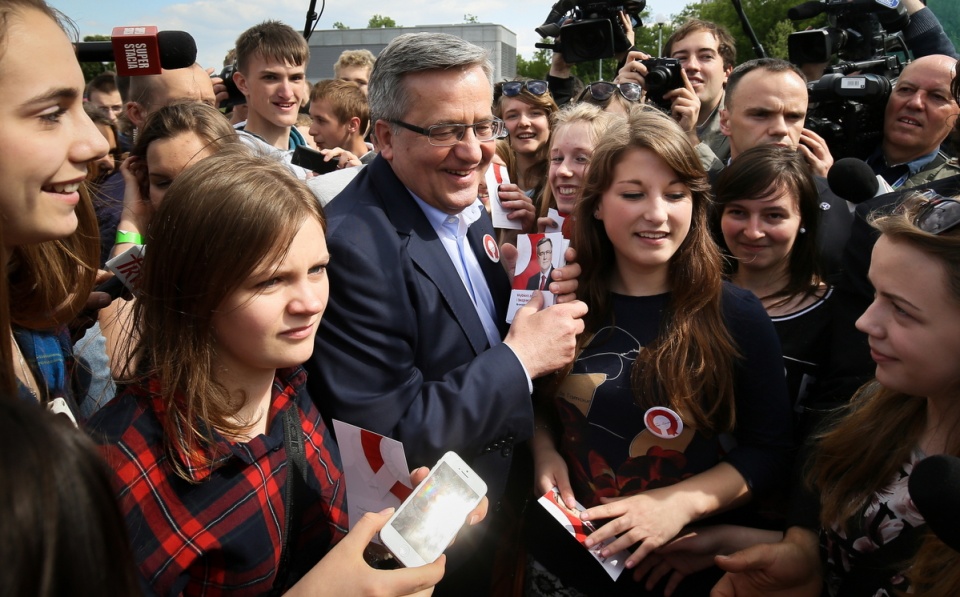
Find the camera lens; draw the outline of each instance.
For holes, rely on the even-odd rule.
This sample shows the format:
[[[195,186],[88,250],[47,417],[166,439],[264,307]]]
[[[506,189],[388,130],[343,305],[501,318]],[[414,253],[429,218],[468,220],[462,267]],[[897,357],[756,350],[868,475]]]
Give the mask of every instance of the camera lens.
[[[665,86],[671,79],[669,70],[662,66],[657,66],[650,69],[645,79],[646,84],[648,87],[659,88]]]

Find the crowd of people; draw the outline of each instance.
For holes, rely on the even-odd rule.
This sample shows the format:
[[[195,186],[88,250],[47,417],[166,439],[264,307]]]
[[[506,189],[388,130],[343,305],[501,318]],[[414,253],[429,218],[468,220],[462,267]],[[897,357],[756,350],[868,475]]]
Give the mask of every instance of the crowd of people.
[[[912,19],[904,33],[913,55],[894,84],[884,112],[882,142],[865,152],[867,166],[894,191],[841,199],[826,181],[834,161],[828,141],[806,127],[809,66],[766,57],[738,63],[732,36],[721,26],[692,18],[675,29],[662,53],[680,62],[683,86],[645,102],[648,51],[627,50],[614,80],[579,82],[558,53],[545,80],[494,81],[486,50],[457,37],[435,33],[398,35],[377,57],[364,49],[343,52],[329,81],[307,82],[308,45],[290,26],[269,20],[240,33],[223,80],[197,65],[147,76],[83,78],[64,16],[41,0],[11,0],[0,4],[0,86],[7,91],[0,127],[1,327],[11,339],[0,344],[0,551],[8,565],[0,578],[0,595],[509,595],[942,596],[960,593],[960,556],[911,497],[911,472],[930,456],[960,457],[960,202],[960,163],[951,142],[960,112],[957,52],[921,0],[904,0]],[[398,569],[371,555],[370,544],[393,512],[389,509],[348,521],[346,482],[333,419],[402,441],[414,486],[447,451],[457,452],[487,484],[487,494],[443,556],[423,566]],[[559,232],[570,247],[546,238],[533,242],[542,274],[530,278],[531,300],[506,322],[519,234]],[[578,540],[536,503],[552,492],[590,532]],[[596,562],[622,554],[623,574],[612,576]],[[495,187],[485,175],[493,163],[510,178]],[[512,229],[494,228],[493,209],[505,211]],[[324,166],[300,160],[305,147],[317,151]],[[137,264],[118,285],[117,262]]]

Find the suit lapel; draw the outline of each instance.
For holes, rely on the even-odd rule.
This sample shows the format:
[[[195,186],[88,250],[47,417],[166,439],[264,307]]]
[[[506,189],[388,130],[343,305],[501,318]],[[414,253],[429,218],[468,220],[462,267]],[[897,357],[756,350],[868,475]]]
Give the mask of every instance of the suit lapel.
[[[368,167],[378,183],[377,187],[383,199],[384,210],[400,235],[407,238],[406,245],[408,254],[415,265],[436,287],[477,354],[483,352],[488,347],[488,341],[482,324],[466,288],[437,234],[409,192],[396,177],[386,160],[379,156]]]

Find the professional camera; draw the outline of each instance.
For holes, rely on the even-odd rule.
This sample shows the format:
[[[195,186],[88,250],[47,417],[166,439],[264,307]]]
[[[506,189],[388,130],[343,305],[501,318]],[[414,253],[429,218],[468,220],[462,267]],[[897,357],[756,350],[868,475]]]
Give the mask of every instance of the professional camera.
[[[664,99],[663,95],[674,89],[683,87],[683,82],[679,60],[671,58],[655,58],[640,61],[648,70],[645,80],[646,101],[652,103],[669,112],[671,102]]]
[[[865,159],[882,141],[885,107],[893,86],[892,82],[882,75],[872,74],[844,75],[833,73],[824,75],[820,80],[807,83],[810,105],[805,125],[809,129],[823,137],[835,158],[853,157]]]
[[[792,33],[788,37],[789,60],[794,64],[829,63],[835,54],[842,61],[852,63],[846,71],[875,69],[875,65],[860,65],[861,61],[870,62],[892,51],[906,51],[906,45],[900,32],[909,24],[909,17],[903,3],[898,0],[826,0],[822,2],[808,2],[790,9],[787,16],[792,20],[804,20],[826,12],[829,26],[819,29]],[[890,77],[887,72],[876,72]]]
[[[631,45],[619,15],[622,10],[632,21],[634,28],[641,28],[640,14],[645,8],[646,0],[599,0],[579,2],[575,0],[560,0],[552,8],[546,20],[536,31],[542,38],[550,37],[559,38],[555,44],[534,44],[539,48],[546,48],[562,54],[565,61],[570,64],[614,57],[630,49]],[[570,22],[563,24],[571,10]]]
[[[232,108],[233,106],[246,104],[246,98],[236,85],[232,76],[236,71],[235,63],[231,65],[224,67],[219,76],[223,81],[229,95],[228,99],[220,102],[219,105],[222,108]]]
[[[811,63],[829,63],[835,56],[841,61],[826,68],[822,79],[808,83],[809,105],[805,126],[823,137],[835,158],[852,157],[865,158],[882,142],[884,111],[894,82],[901,72],[902,64],[897,51],[908,57],[906,44],[900,32],[910,23],[904,4],[899,0],[825,0],[821,2],[807,2],[789,9],[788,16],[793,21],[811,18],[822,13],[827,13],[828,26],[820,29],[793,33],[787,38],[790,61],[799,65]]]

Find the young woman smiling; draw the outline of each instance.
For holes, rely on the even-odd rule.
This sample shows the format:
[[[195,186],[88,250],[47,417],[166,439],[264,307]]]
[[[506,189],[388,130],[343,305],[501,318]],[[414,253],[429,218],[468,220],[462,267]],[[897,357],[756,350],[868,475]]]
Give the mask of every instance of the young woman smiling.
[[[568,507],[577,499],[587,507],[580,518],[600,527],[585,540],[607,557],[625,549],[631,552],[624,563],[628,569],[614,584],[596,565],[588,553],[553,521],[533,523],[537,537],[530,543],[533,581],[544,595],[556,589],[608,595],[660,595],[674,591],[679,578],[661,582],[659,549],[691,524],[741,506],[779,484],[789,463],[791,442],[789,407],[776,335],[763,308],[753,295],[722,281],[721,257],[710,235],[708,223],[709,186],[697,156],[676,122],[658,111],[643,108],[609,129],[596,147],[576,209],[573,242],[583,269],[577,296],[590,306],[575,362],[538,390],[538,423],[531,443],[535,468],[535,491],[540,495],[556,486]],[[684,580],[679,594],[700,594],[718,572],[710,570]]]
[[[83,109],[84,79],[72,46],[60,22],[61,15],[40,0],[14,0],[0,4],[0,83],[5,99],[0,109],[0,177],[4,182],[0,195],[0,237],[3,255],[0,261],[0,332],[7,338],[0,343],[0,388],[7,395],[45,404],[53,410],[76,416],[71,373],[71,343],[65,327],[88,301],[96,273],[96,219],[84,185],[88,164],[107,154],[107,143]]]

